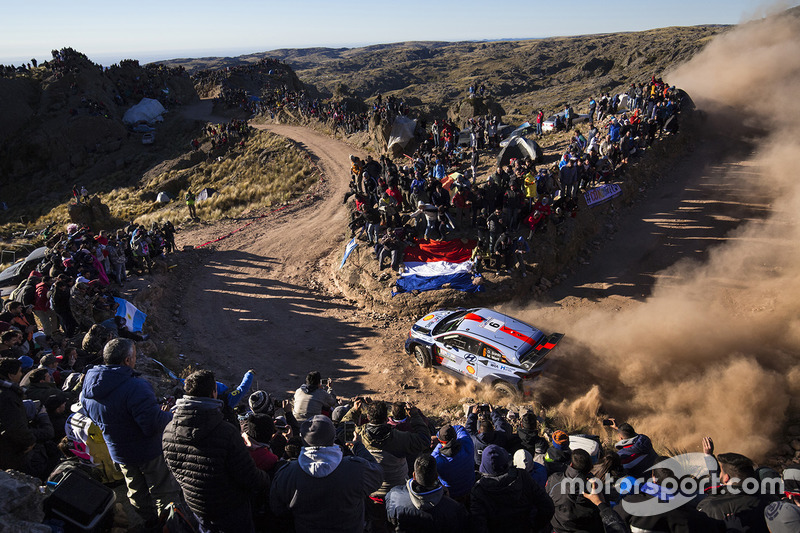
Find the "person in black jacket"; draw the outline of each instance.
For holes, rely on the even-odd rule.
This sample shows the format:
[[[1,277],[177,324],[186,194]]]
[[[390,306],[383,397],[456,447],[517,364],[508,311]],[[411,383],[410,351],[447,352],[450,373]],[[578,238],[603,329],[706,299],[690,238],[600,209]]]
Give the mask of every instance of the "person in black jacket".
[[[33,449],[36,439],[28,426],[27,416],[23,403],[23,392],[19,385],[22,375],[22,365],[18,359],[2,357],[0,361],[0,469],[22,469],[25,462],[26,455]]]
[[[177,401],[173,418],[164,431],[163,442],[164,456],[169,468],[182,488],[187,504],[200,521],[201,529],[217,532],[249,532],[254,530],[249,498],[256,493],[268,491],[270,479],[264,471],[257,469],[242,439],[239,429],[223,419],[222,401],[217,399],[217,387],[213,372],[199,369],[188,376],[185,382],[185,396]]]
[[[735,526],[743,530],[753,533],[765,533],[769,532],[764,516],[764,510],[771,501],[762,494],[749,494],[742,489],[747,480],[756,478],[753,462],[749,458],[737,453],[719,454],[716,458],[720,468],[720,479],[722,486],[714,488],[710,494],[698,504],[698,509],[710,517],[719,520],[723,520],[730,525],[729,530]]]
[[[417,457],[414,463],[413,479],[409,480],[404,486],[397,486],[391,489],[386,497],[387,518],[397,533],[405,532],[414,533],[460,533],[468,530],[468,514],[464,506],[447,496],[443,486],[439,480],[436,459],[429,454],[423,453]]]
[[[571,452],[571,463],[565,471],[552,474],[547,481],[547,491],[552,500],[555,507],[555,512],[551,524],[555,533],[604,533],[603,522],[598,509],[591,501],[585,498],[584,494],[589,486],[589,473],[592,467],[591,458],[586,450],[578,449]]]
[[[547,525],[554,513],[553,502],[543,489],[525,472],[510,465],[510,456],[507,451],[496,445],[488,445],[484,451],[480,468],[481,477],[472,488],[470,512],[475,533],[499,532],[537,531]]]
[[[474,447],[474,456],[475,466],[480,467],[482,460],[482,454],[485,448],[492,444],[497,445],[508,450],[509,438],[512,432],[510,425],[502,417],[498,411],[487,405],[489,412],[483,411],[479,420],[478,408],[477,404],[470,407],[466,425],[466,429],[473,441]]]
[[[539,424],[536,416],[533,412],[528,411],[521,417],[519,429],[514,437],[513,435],[511,445],[512,449],[526,449],[535,459],[539,458],[543,462],[543,457],[547,452],[549,447],[549,443],[547,439],[539,434]]]

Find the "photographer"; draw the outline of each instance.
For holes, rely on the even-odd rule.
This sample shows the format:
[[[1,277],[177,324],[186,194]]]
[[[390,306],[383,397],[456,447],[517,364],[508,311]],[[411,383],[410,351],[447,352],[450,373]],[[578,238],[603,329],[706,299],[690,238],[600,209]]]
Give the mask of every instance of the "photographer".
[[[509,443],[513,431],[508,423],[497,410],[492,408],[491,404],[476,404],[469,407],[466,429],[472,439],[474,447],[474,462],[476,468],[480,466],[483,450],[488,446],[493,444],[501,447],[508,451]]]
[[[298,421],[302,422],[316,415],[323,414],[330,416],[332,409],[338,404],[337,399],[330,387],[330,380],[327,380],[325,389],[321,389],[321,377],[319,372],[313,371],[306,376],[306,383],[296,390],[294,396],[294,401],[293,414]]]

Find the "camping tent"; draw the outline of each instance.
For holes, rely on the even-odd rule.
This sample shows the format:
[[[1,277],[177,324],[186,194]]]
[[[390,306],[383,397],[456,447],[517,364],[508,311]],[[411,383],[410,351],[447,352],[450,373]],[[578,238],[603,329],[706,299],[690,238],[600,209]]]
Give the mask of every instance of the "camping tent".
[[[522,137],[529,134],[535,133],[536,129],[529,122],[525,122],[518,127],[512,131],[499,143],[501,147],[505,147],[513,138],[518,137]]]
[[[196,202],[200,203],[198,202],[204,201],[210,198],[216,191],[215,189],[211,188],[203,188],[196,196]]]
[[[404,148],[413,137],[416,126],[416,120],[403,116],[396,116],[388,142],[387,149],[392,150],[393,145],[397,145],[401,148]]]
[[[172,199],[169,193],[163,191],[158,193],[157,198],[157,202],[162,203],[167,203],[171,201]]]
[[[125,112],[123,119],[123,123],[130,125],[142,122],[150,123],[162,120],[161,115],[166,110],[158,100],[144,98],[138,103]]]
[[[535,141],[522,137],[514,137],[508,140],[507,146],[502,149],[498,156],[497,161],[498,166],[507,165],[512,158],[522,159],[529,158],[536,163],[541,160],[543,153],[541,149]]]

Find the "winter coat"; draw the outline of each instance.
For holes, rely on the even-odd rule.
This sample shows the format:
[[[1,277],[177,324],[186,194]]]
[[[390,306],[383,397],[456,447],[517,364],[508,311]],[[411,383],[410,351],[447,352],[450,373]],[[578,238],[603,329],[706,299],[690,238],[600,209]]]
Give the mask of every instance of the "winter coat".
[[[466,431],[470,434],[474,447],[474,458],[475,466],[479,466],[481,462],[483,450],[488,446],[494,444],[500,446],[508,451],[509,437],[511,433],[509,426],[496,411],[491,411],[490,418],[495,430],[485,433],[478,433],[477,428],[477,423],[478,417],[477,413],[471,413],[467,419]]]
[[[572,480],[579,482],[582,476],[572,467],[568,466],[565,472],[552,474],[548,480],[546,489],[553,502],[555,509],[551,524],[555,533],[604,533],[603,523],[599,511],[595,505],[585,498],[582,493],[573,495],[570,485]],[[583,485],[588,488],[588,482],[584,478]]]
[[[107,444],[111,458],[119,464],[132,465],[144,463],[162,454],[161,439],[163,431],[172,416],[168,411],[162,411],[149,382],[142,378],[129,367],[124,365],[116,366],[101,365],[90,368],[86,374],[80,399],[86,413],[100,428]]]
[[[537,531],[548,524],[554,512],[553,503],[544,490],[534,482],[527,473],[512,466],[506,473],[498,476],[483,475],[476,483],[471,492],[471,500],[470,513],[475,531],[504,533]]]
[[[187,503],[194,513],[203,518],[212,519],[226,515],[249,499],[251,495],[269,489],[269,477],[264,471],[257,469],[241,436],[239,428],[223,420],[221,400],[189,396],[177,400],[172,420],[167,426],[162,437],[164,457],[169,467],[182,489]]]
[[[361,443],[355,443],[354,448],[355,456],[343,457],[340,446],[320,447],[304,447],[298,460],[287,463],[276,472],[270,491],[270,507],[277,516],[293,515],[296,533],[340,532],[357,533],[364,531],[364,504],[367,497],[381,486],[383,473],[380,466]]]
[[[425,492],[420,491],[421,487],[414,480],[409,480],[405,485],[392,488],[386,496],[386,507],[388,519],[397,533],[461,533],[468,530],[469,516],[464,506],[444,494],[444,487],[440,485],[436,488]]]
[[[323,409],[332,409],[336,404],[336,397],[322,388],[311,389],[305,384],[296,390],[294,397],[294,404],[293,413],[296,419],[301,422],[316,415],[321,414]]]
[[[436,460],[439,478],[443,485],[448,488],[449,495],[454,498],[459,498],[469,493],[475,481],[474,460],[474,447],[472,439],[463,426],[458,425],[453,426],[456,431],[457,438],[451,445],[445,448],[439,443],[431,454]]]
[[[510,447],[514,449],[525,449],[533,456],[534,460],[543,464],[544,460],[544,456],[547,452],[549,447],[549,443],[547,439],[541,436],[536,431],[528,431],[523,428],[519,428],[516,435],[512,437],[512,441]]]
[[[9,381],[0,379],[0,469],[21,469],[24,463],[25,453],[28,448],[35,444],[36,440],[29,428],[26,413],[22,403],[23,397],[23,391],[19,386]]]
[[[743,493],[740,489],[738,494],[728,493],[723,486],[721,493],[709,495],[698,504],[698,510],[710,517],[717,520],[723,520],[734,518],[741,522],[746,531],[753,533],[769,533],[764,516],[764,509],[772,502],[765,497],[757,494],[752,495]]]
[[[636,477],[641,477],[654,465],[657,455],[652,446],[650,439],[645,435],[640,434],[631,438],[618,441],[615,445],[615,450],[619,456],[623,467],[627,473]]]

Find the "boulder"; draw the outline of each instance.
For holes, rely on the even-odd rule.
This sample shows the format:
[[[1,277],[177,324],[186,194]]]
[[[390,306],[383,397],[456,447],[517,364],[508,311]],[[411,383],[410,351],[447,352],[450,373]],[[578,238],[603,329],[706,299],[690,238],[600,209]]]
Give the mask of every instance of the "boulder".
[[[13,471],[0,471],[0,531],[7,533],[26,533],[35,532],[50,533],[50,528],[40,523],[44,518],[43,504],[44,496],[39,490],[39,480],[21,473]]]

